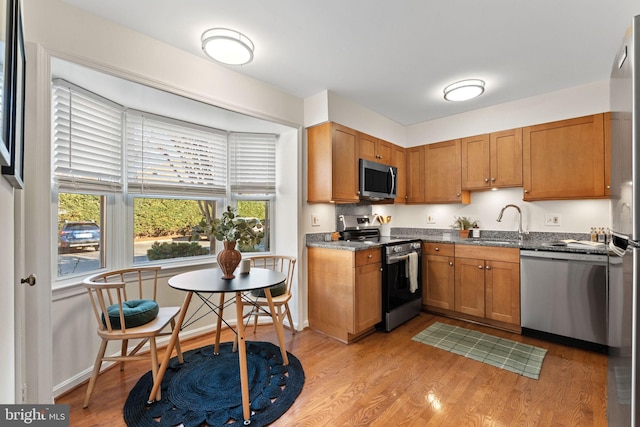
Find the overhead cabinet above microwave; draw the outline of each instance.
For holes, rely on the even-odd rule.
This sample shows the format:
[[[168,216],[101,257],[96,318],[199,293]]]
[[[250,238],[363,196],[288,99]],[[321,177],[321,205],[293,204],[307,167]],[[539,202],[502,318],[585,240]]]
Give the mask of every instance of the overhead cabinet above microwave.
[[[307,202],[312,203],[357,203],[362,199],[387,202],[391,202],[397,197],[396,202],[404,202],[405,177],[404,168],[404,148],[400,147],[333,122],[328,122],[307,128],[308,150],[308,163]],[[364,187],[361,187],[361,171],[364,175]],[[364,161],[362,169],[360,159]]]

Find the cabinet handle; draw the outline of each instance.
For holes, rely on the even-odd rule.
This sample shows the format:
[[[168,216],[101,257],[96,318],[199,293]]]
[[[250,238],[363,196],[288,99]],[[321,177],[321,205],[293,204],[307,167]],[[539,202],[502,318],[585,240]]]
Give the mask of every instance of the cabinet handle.
[[[481,265],[478,266],[479,269],[483,269],[483,266]]]
[[[606,188],[609,189],[610,189],[610,185],[607,185]]]
[[[370,254],[366,257],[371,258],[372,258],[372,254]]]
[[[489,180],[490,179],[486,178],[484,180],[485,183],[489,182]]]
[[[456,193],[456,197],[460,197],[462,195],[460,193]]]
[[[440,250],[439,247],[435,247],[435,251],[439,251]]]
[[[451,261],[449,261],[449,266],[453,266],[455,264]]]
[[[526,190],[525,188],[524,193],[529,193],[529,190]]]
[[[493,176],[491,179],[492,182],[495,182],[496,180]]]
[[[487,270],[490,270],[491,269],[490,265],[488,265],[484,268]]]

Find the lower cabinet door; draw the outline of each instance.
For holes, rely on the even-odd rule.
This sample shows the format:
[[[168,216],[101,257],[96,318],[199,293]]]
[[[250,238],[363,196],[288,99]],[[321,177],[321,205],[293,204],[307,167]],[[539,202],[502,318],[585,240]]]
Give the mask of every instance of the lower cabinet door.
[[[485,270],[486,290],[486,318],[503,322],[520,325],[520,268],[519,264],[515,263],[492,261],[487,261]]]
[[[373,263],[362,266],[356,268],[355,276],[354,303],[355,307],[354,326],[353,334],[358,334],[382,321],[382,282],[381,267],[379,263]]]
[[[455,311],[466,314],[481,317],[485,317],[485,261],[480,259],[460,258],[456,258],[455,263]]]

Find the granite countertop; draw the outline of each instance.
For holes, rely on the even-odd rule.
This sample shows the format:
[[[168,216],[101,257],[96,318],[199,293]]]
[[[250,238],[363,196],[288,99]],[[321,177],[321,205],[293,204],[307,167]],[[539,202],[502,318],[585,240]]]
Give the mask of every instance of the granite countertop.
[[[394,238],[415,239],[425,242],[442,243],[452,243],[458,245],[465,245],[499,247],[516,248],[526,250],[587,253],[602,254],[608,254],[607,246],[592,247],[587,245],[549,246],[549,242],[556,242],[562,239],[571,238],[578,240],[587,240],[581,236],[574,236],[568,237],[564,235],[551,236],[546,233],[533,233],[525,237],[524,241],[518,241],[517,236],[495,234],[484,237],[463,239],[453,233],[446,235],[440,232],[440,235],[408,234],[401,233],[393,236]],[[307,237],[307,247],[318,247],[343,250],[356,251],[382,247],[383,243],[377,242],[333,241],[325,241],[319,238],[311,238]]]

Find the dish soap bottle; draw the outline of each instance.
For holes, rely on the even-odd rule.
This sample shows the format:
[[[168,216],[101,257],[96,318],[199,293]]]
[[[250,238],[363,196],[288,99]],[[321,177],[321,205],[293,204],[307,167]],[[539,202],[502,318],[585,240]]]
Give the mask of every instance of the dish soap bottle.
[[[596,229],[595,227],[591,227],[590,232],[590,238],[592,242],[597,242],[597,236]]]

